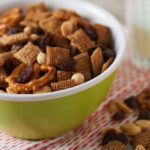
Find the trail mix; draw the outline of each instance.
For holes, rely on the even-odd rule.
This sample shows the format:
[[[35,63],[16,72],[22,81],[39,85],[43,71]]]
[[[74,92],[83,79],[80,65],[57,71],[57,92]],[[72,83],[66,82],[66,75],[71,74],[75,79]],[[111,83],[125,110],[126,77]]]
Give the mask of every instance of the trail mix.
[[[114,60],[116,55],[113,49],[113,41],[110,28],[104,25],[96,23],[92,24],[87,20],[72,10],[60,9],[58,11],[48,10],[43,2],[27,5],[25,12],[19,8],[14,8],[0,15],[0,87],[0,92],[4,93],[25,94],[33,93],[33,94],[49,92],[61,90],[68,88],[70,88],[90,80],[105,71],[111,64]]]
[[[113,101],[109,103],[108,108],[109,112],[115,114],[112,116],[112,120],[116,121],[120,121],[124,119],[128,114],[130,114],[136,110],[139,110],[139,115],[137,119],[133,122],[129,122],[124,124],[120,126],[111,126],[103,130],[103,135],[102,146],[103,144],[102,150],[133,150],[131,149],[140,150],[150,150],[150,106],[149,108],[150,100],[150,89],[146,89],[137,96],[132,96],[126,99],[122,102],[118,100]],[[135,148],[131,148],[131,146],[133,147]]]

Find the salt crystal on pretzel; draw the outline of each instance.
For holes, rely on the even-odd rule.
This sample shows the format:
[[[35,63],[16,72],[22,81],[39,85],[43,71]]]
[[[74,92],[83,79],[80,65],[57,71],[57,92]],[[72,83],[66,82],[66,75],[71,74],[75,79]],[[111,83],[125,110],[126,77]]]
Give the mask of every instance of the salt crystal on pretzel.
[[[38,28],[38,23],[33,21],[26,21],[24,20],[20,22],[21,27],[22,26],[34,28]]]
[[[44,3],[43,2],[40,2],[36,3],[30,4],[26,6],[27,11],[34,11],[38,10],[42,11],[46,11],[47,9]]]
[[[16,25],[20,20],[22,17],[22,10],[19,8],[14,8],[6,12],[0,16],[0,36],[2,36],[8,28],[9,28]]]
[[[60,27],[62,22],[58,19],[55,17],[54,16],[44,19],[42,19],[39,23],[39,25],[41,28],[42,29],[46,32],[49,32],[60,35],[61,33]]]
[[[76,12],[71,10],[65,9],[60,8],[57,13],[56,10],[53,14],[53,16],[54,16],[59,19],[66,20],[70,19],[72,16],[79,16]]]
[[[64,37],[66,37],[74,32],[77,28],[77,22],[69,21],[65,21],[61,26],[61,32]]]
[[[52,14],[52,12],[48,11],[50,12],[43,12],[38,9],[36,11],[32,11],[34,10],[28,12],[25,17],[25,20],[28,21],[33,21],[38,22],[43,19],[50,17]]]
[[[47,64],[49,65],[56,66],[62,61],[66,61],[64,60],[70,57],[70,53],[68,49],[57,47],[51,47],[47,46],[46,48],[47,56]]]
[[[7,78],[7,75],[5,71],[1,66],[0,68],[0,83],[4,83],[6,78]]]
[[[71,79],[72,73],[70,72],[62,71],[58,70],[57,73],[58,82],[59,81],[61,81]]]
[[[29,37],[24,33],[15,33],[17,34],[7,35],[9,36],[4,36],[0,38],[0,46],[12,45],[13,44],[18,44],[28,41]]]
[[[38,55],[41,51],[41,49],[37,46],[33,44],[30,42],[28,42],[25,46],[16,53],[15,52],[14,57],[21,61],[22,62],[26,63],[25,64],[29,65],[34,62],[36,61]]]
[[[89,54],[86,52],[82,53],[81,53],[75,56],[74,58],[76,61],[76,63],[74,69],[75,72],[87,70],[90,70],[91,68],[91,62]]]
[[[62,90],[73,87],[74,85],[75,87],[74,81],[70,79],[71,80],[66,80],[53,83],[51,83],[52,92],[53,91],[57,91]]]
[[[94,42],[90,40],[90,39],[82,29],[77,30],[75,33],[74,33],[68,36],[69,40],[70,38],[71,44],[71,45],[77,47],[78,48],[80,52],[84,52],[93,47],[95,44]]]
[[[101,73],[101,69],[104,62],[102,51],[100,47],[98,47],[93,53],[91,57],[91,60],[92,68],[94,76],[96,76],[100,74]]]
[[[11,75],[6,78],[6,82],[9,84],[9,88],[11,88],[13,90],[18,92],[19,93],[26,93],[33,92],[39,89],[50,82],[55,76],[56,72],[56,71],[55,67],[54,67],[47,65],[43,65],[41,66],[37,63],[34,64],[34,74],[33,79],[32,79],[27,83],[23,84],[19,83],[16,83],[16,81],[18,77],[21,73],[26,67],[27,66],[23,63],[21,64],[17,67],[15,68],[11,74]],[[42,77],[38,78],[36,77],[38,77],[40,72],[45,72],[45,73]]]
[[[109,46],[113,45],[112,44],[112,37],[110,28],[104,25],[98,24],[95,23],[94,26],[96,30],[99,37],[98,36],[97,43],[103,44]]]
[[[101,73],[105,71],[112,63],[114,59],[113,55],[112,57],[111,57],[107,60],[108,61],[104,63],[101,70]]]

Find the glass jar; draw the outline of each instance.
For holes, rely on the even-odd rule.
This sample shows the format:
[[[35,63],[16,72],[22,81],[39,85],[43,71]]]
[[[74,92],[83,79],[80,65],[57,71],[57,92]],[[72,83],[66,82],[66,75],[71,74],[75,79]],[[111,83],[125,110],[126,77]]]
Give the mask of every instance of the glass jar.
[[[131,51],[131,59],[133,63],[138,68],[142,71],[146,71],[150,70],[150,0],[127,0],[126,3],[127,21],[128,26],[130,35]]]

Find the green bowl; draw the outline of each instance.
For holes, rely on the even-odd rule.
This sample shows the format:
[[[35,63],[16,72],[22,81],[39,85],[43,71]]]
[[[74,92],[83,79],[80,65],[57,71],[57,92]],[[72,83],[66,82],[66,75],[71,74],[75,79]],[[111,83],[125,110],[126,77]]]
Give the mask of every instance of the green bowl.
[[[103,9],[92,4],[83,1],[75,0],[77,1],[72,0],[68,1],[69,0],[45,0],[45,3],[49,6],[56,8],[62,7],[72,9],[76,11],[83,16],[90,19],[94,22],[98,22],[107,25],[112,29],[112,33],[114,38],[115,48],[117,54],[115,60],[109,68],[103,73],[97,77],[85,83],[75,87],[60,91],[50,93],[38,94],[27,94],[29,95],[21,94],[0,94],[0,129],[5,132],[15,137],[26,139],[33,139],[31,140],[48,138],[55,137],[59,136],[77,127],[87,119],[96,109],[102,102],[106,96],[111,86],[115,76],[116,71],[123,56],[125,49],[125,39],[120,25],[116,19],[110,14]],[[0,2],[0,10],[3,11],[16,6],[22,7],[29,3],[37,1],[38,0],[28,0],[24,1],[16,0],[10,1],[5,1]]]

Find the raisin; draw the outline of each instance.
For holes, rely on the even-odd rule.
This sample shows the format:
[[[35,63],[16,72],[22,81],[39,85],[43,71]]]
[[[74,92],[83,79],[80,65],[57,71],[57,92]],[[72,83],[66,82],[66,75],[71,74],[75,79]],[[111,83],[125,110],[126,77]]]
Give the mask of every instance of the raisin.
[[[21,45],[14,45],[12,48],[12,50],[17,50],[17,51],[21,49],[24,45],[23,44]]]
[[[138,120],[150,120],[150,111],[146,110],[142,110],[139,115],[138,118]]]
[[[96,41],[98,39],[98,35],[95,28],[91,25],[89,27],[88,25],[85,29],[85,32],[89,37],[91,40]]]
[[[39,27],[38,27],[34,29],[33,32],[34,33],[39,35],[44,34],[44,31]]]
[[[77,55],[78,53],[79,55],[79,50],[74,46],[70,46],[70,56],[73,57]]]
[[[22,28],[18,27],[11,27],[13,28],[9,28],[6,32],[7,35],[9,35],[22,32],[24,30]]]
[[[117,140],[121,142],[126,145],[127,143],[128,145],[129,141],[127,135],[126,135],[123,133],[118,133],[116,139]]]
[[[100,46],[102,50],[103,51],[107,49],[107,48],[104,44],[100,44]]]
[[[105,145],[111,141],[116,140],[117,135],[116,131],[112,129],[113,130],[109,130],[104,136],[102,140],[102,145]]]
[[[103,51],[103,56],[105,61],[106,61],[111,57],[113,57],[111,56],[115,57],[115,51],[114,51],[110,49],[107,49]]]
[[[72,58],[68,58],[70,59],[67,59],[59,63],[57,67],[62,70],[65,71],[73,71],[74,65],[75,67],[76,61]]]
[[[10,58],[5,58],[5,62],[3,66],[6,71],[6,72],[8,75],[11,74],[11,73],[13,70],[15,66],[12,59]]]
[[[2,47],[2,51],[5,52],[7,52],[11,50],[11,46],[9,45]]]
[[[40,47],[45,51],[46,50],[46,46],[50,46],[51,44],[51,43],[53,36],[51,33],[46,33],[43,37],[40,42]]]
[[[135,96],[130,96],[132,97],[127,98],[124,102],[126,105],[132,109],[134,109],[134,110],[138,108],[137,99]]]
[[[117,112],[113,115],[112,119],[116,121],[119,121],[124,119],[126,115],[125,113],[120,111],[121,112]]]
[[[21,73],[19,77],[17,78],[16,82],[19,83],[23,84],[27,83],[32,79],[34,72],[33,68],[34,70],[34,65],[32,64],[28,66],[21,72]]]

